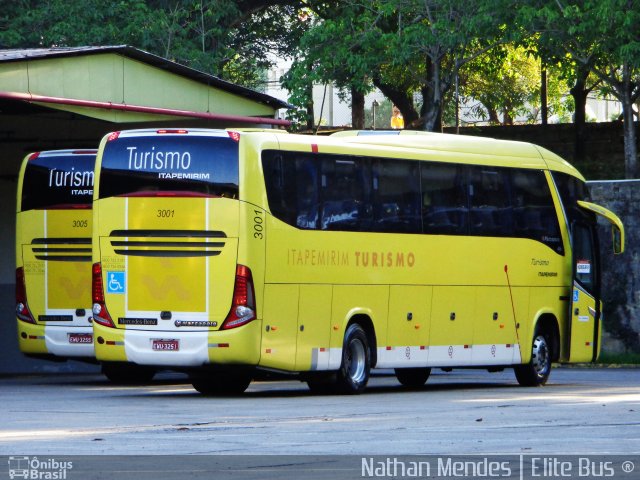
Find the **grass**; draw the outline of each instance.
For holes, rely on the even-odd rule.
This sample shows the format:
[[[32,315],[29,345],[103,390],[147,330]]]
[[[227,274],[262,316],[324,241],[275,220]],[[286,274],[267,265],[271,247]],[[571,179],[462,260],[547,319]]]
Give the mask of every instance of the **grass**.
[[[602,352],[597,362],[599,364],[631,365],[635,365],[640,364],[640,353],[631,352],[618,354],[616,353]]]

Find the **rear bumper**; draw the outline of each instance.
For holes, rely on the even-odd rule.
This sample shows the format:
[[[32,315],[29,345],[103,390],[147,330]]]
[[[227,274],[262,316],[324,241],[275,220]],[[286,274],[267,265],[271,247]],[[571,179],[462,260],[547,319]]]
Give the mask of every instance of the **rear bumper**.
[[[236,329],[220,331],[157,331],[110,328],[94,323],[94,333],[96,358],[101,361],[116,362],[131,362],[142,365],[173,367],[199,367],[205,365],[222,365],[226,364],[243,365],[257,365],[260,357],[260,348],[261,322],[257,320]],[[157,340],[177,340],[178,350],[154,350],[153,344]]]
[[[93,343],[70,343],[70,334],[92,334],[92,327],[75,327],[48,325],[35,325],[20,321],[17,321],[19,345],[20,350],[26,354],[48,354],[56,356],[69,358],[80,357],[94,357],[94,348]]]

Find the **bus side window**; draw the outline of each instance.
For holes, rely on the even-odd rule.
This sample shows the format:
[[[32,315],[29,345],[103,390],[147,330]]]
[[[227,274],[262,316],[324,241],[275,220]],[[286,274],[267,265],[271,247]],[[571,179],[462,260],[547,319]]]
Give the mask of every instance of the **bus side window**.
[[[512,195],[514,207],[515,237],[529,238],[544,243],[557,252],[563,254],[563,250],[558,221],[551,194],[545,175],[542,171],[517,169],[512,172]]]
[[[292,177],[292,170],[293,162],[289,159],[285,159],[278,152],[266,151],[263,154],[263,167],[267,196],[270,210],[275,217],[293,226],[295,219],[295,213],[292,200],[295,196],[295,177]]]
[[[423,232],[429,234],[464,235],[468,233],[468,206],[465,169],[461,165],[432,163],[422,162],[421,167],[421,176],[423,203],[422,207],[423,225]]]
[[[470,167],[470,235],[489,236],[513,236],[513,214],[509,191],[509,174],[508,169],[487,167]]]
[[[305,229],[318,229],[319,208],[318,173],[318,163],[309,158],[297,158],[295,162],[295,171],[290,172],[288,177],[291,184],[291,189],[294,194],[285,199],[289,205],[295,206],[295,226]]]
[[[371,225],[370,187],[370,162],[366,159],[347,157],[325,157],[321,163],[320,194],[320,229],[325,230],[358,231],[370,231]]]
[[[378,232],[403,233],[422,233],[422,221],[420,212],[421,206],[419,167],[418,162],[396,160],[380,159],[374,160],[372,169],[373,177],[373,209],[374,221],[372,230]]]

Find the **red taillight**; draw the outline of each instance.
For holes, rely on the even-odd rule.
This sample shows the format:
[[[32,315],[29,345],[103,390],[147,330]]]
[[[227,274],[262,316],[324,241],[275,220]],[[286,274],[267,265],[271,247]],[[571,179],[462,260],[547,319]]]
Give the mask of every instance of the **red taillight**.
[[[84,155],[93,154],[97,154],[97,150],[74,150],[72,153],[76,155]]]
[[[234,289],[232,305],[230,311],[220,329],[229,329],[238,327],[246,324],[256,319],[255,295],[251,271],[248,267],[241,265],[237,265]]]
[[[31,313],[28,306],[27,300],[25,279],[23,267],[16,268],[16,316],[21,320],[26,322],[35,324],[36,322]]]
[[[155,132],[158,134],[188,134],[188,130],[180,129],[162,129]]]
[[[116,328],[106,308],[102,279],[102,275],[101,262],[93,263],[92,272],[92,292],[93,306],[92,310],[93,314],[93,320],[101,325],[113,328]]]
[[[31,161],[36,159],[40,156],[40,152],[34,152],[29,156],[28,161]]]
[[[110,133],[108,137],[107,138],[108,141],[113,141],[119,138],[120,133],[121,132],[117,131],[115,132]]]
[[[228,134],[230,138],[236,142],[239,142],[240,138],[240,133],[235,131],[228,131]]]

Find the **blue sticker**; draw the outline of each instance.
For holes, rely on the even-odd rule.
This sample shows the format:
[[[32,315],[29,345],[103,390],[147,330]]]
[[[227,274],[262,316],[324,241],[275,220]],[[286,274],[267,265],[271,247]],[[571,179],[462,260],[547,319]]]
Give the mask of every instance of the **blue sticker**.
[[[121,293],[125,293],[125,272],[107,272],[107,293],[113,293],[117,294]]]
[[[578,302],[579,300],[579,290],[575,289],[573,293],[573,302]]]

